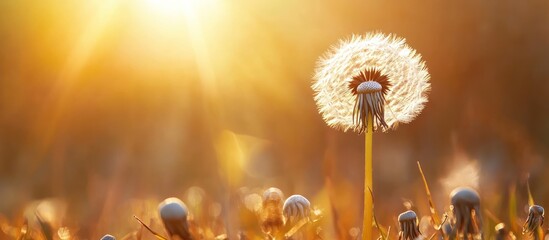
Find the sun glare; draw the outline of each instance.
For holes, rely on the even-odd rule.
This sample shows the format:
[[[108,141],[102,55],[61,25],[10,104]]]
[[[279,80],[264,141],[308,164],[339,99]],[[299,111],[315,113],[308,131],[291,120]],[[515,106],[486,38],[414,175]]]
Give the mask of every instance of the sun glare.
[[[144,10],[156,15],[170,18],[175,17],[181,16],[186,0],[143,0],[143,4]]]
[[[142,18],[149,30],[158,37],[172,38],[185,32],[192,48],[194,53],[194,59],[199,69],[200,75],[203,81],[210,82],[213,77],[213,73],[208,66],[210,65],[209,54],[206,46],[203,25],[201,21],[204,18],[210,18],[213,16],[204,16],[200,14],[211,11],[204,11],[211,2],[198,0],[142,0],[141,12]]]

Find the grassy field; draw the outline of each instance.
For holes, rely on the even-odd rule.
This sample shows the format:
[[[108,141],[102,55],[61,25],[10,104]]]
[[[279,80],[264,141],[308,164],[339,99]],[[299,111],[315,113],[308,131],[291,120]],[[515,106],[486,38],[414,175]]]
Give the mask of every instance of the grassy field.
[[[313,87],[321,56],[340,41],[373,31],[397,35],[419,54],[430,75],[428,99],[422,112],[409,124],[401,123],[392,131],[373,133],[372,157],[374,220],[373,235],[397,240],[399,232],[415,235],[411,221],[402,223],[408,230],[400,229],[399,215],[411,209],[416,213],[418,230],[429,239],[444,220],[456,229],[458,219],[453,212],[451,194],[457,187],[469,187],[479,192],[480,206],[473,216],[463,216],[484,232],[484,239],[495,239],[498,232],[511,233],[521,240],[524,222],[529,229],[541,223],[538,208],[549,202],[548,173],[549,143],[549,27],[549,2],[542,0],[520,1],[474,1],[444,2],[432,0],[410,1],[346,1],[168,0],[54,1],[0,1],[0,239],[98,239],[109,233],[119,239],[156,239],[136,218],[163,237],[170,237],[157,208],[168,197],[177,197],[187,206],[187,229],[195,239],[222,237],[247,239],[283,238],[286,233],[297,239],[361,239],[365,195],[365,140],[363,135],[331,129],[325,122],[315,99],[318,89]],[[284,217],[284,201],[296,193],[308,199],[311,208],[303,208],[304,201],[291,203]],[[283,193],[275,203],[267,201],[264,192],[273,186]],[[300,208],[310,210],[306,222],[295,216]],[[424,179],[417,167],[418,160],[423,168]],[[430,188],[430,198],[426,191],[424,177]],[[438,212],[434,218],[430,204]]]

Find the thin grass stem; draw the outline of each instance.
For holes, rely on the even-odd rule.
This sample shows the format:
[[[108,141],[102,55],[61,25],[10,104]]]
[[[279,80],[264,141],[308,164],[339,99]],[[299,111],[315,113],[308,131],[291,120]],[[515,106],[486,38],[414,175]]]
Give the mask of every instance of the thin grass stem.
[[[529,206],[533,206],[535,204],[532,195],[529,182],[529,179],[530,177],[528,173],[527,182],[526,180],[528,195],[528,202]]]
[[[417,161],[417,163],[419,171],[424,183],[425,189],[429,204],[431,215],[433,221],[435,226],[441,224],[441,221],[436,209],[434,202],[432,199],[432,197],[427,181],[422,169],[421,165],[419,161]]]
[[[134,215],[133,217],[144,227],[154,236],[158,239],[161,240],[169,240],[165,237],[164,237],[158,233],[153,230],[148,226],[140,219],[136,216]]]

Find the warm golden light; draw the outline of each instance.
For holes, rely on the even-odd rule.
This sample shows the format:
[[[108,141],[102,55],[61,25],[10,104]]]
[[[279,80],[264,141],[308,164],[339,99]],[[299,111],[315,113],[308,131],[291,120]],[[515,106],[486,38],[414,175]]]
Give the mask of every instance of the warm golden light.
[[[185,1],[181,0],[142,0],[141,4],[144,12],[148,12],[157,16],[157,17],[172,18],[176,17],[181,16]]]
[[[156,239],[131,216],[137,216],[153,230],[167,237],[157,206],[163,198],[177,197],[187,204],[196,239],[267,239],[261,229],[264,189],[278,187],[286,197],[298,194],[310,200],[312,221],[303,226],[288,220],[284,229],[297,235],[272,237],[303,239],[361,239],[363,216],[363,195],[364,140],[352,134],[343,134],[327,127],[314,101],[315,91],[310,88],[319,56],[340,39],[352,43],[352,34],[363,35],[367,32],[392,33],[407,39],[427,63],[433,79],[430,103],[416,119],[416,105],[383,108],[387,126],[414,118],[414,124],[401,124],[399,131],[381,135],[373,143],[372,185],[375,207],[371,213],[380,227],[371,230],[374,238],[382,231],[393,239],[399,238],[395,218],[404,210],[415,210],[422,235],[440,234],[433,209],[437,211],[439,220],[453,225],[453,215],[441,216],[450,208],[449,192],[460,185],[477,188],[483,203],[484,230],[501,221],[507,225],[502,231],[520,234],[530,206],[527,193],[541,206],[549,201],[549,192],[545,190],[549,140],[549,113],[546,102],[549,91],[549,72],[545,69],[549,14],[544,13],[549,1],[458,1],[450,3],[442,1],[344,1],[166,0],[40,1],[32,0],[0,1],[0,239],[99,239],[110,234],[118,239],[135,238]],[[416,53],[399,42],[374,37],[372,47],[391,42],[392,55],[364,64],[364,54],[344,56],[340,59],[358,64],[323,72],[322,77],[344,72],[341,91],[352,97],[354,88],[363,95],[378,85],[360,85],[370,79],[357,68],[377,67],[382,76],[399,76],[401,85],[393,84],[390,94],[420,99],[408,85],[414,79],[398,73],[405,65],[381,68]],[[357,98],[351,98],[349,109],[338,108],[328,92],[323,92],[331,115],[352,113]],[[414,165],[420,159],[430,194],[426,194],[423,179]],[[530,173],[531,191],[526,191],[526,173]],[[492,230],[484,236],[496,236]],[[337,122],[352,127],[351,122]]]

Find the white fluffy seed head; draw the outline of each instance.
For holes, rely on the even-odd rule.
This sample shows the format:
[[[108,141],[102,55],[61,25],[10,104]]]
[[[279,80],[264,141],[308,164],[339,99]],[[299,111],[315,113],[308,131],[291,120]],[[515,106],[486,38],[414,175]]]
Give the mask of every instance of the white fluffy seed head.
[[[385,97],[385,105],[384,118],[389,128],[376,124],[374,126],[374,130],[379,129],[385,130],[396,127],[397,123],[410,123],[422,110],[427,101],[427,93],[430,89],[430,77],[425,64],[418,53],[406,44],[404,39],[391,35],[387,35],[380,33],[370,33],[365,35],[355,35],[333,47],[320,58],[316,67],[312,88],[315,93],[314,99],[323,118],[328,125],[337,129],[345,131],[351,130],[360,131],[360,127],[353,120],[353,113],[356,97],[350,90],[348,86],[349,82],[362,71],[369,69],[376,69],[383,75],[387,76],[390,86]]]
[[[106,235],[105,235],[100,239],[103,240],[115,240],[117,239],[113,236],[108,234]]]
[[[292,195],[284,202],[283,209],[283,213],[285,218],[289,221],[300,220],[300,219],[309,217],[311,212],[311,209],[309,200],[304,197],[300,195]]]
[[[173,197],[166,199],[162,202],[159,204],[158,208],[160,215],[162,219],[186,219],[188,214],[188,210],[186,206],[180,199]]]

